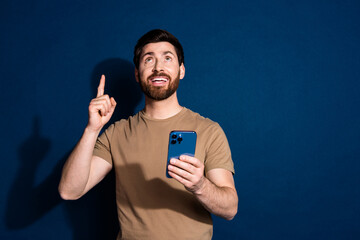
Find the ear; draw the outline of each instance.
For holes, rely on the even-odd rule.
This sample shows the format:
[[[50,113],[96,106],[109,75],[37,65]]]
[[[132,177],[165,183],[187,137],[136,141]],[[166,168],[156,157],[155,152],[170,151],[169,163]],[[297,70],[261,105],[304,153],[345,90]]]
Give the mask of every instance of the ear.
[[[185,68],[183,62],[180,67],[180,79],[183,79],[185,76]]]
[[[136,82],[139,82],[139,72],[137,68],[135,66],[135,76]]]

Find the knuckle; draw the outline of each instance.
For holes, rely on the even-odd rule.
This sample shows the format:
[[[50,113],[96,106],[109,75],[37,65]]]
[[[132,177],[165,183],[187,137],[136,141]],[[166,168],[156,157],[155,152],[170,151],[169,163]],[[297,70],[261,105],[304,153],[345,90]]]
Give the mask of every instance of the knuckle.
[[[90,109],[88,110],[92,110],[96,108],[95,104],[91,103],[90,103],[88,108]]]
[[[192,176],[189,172],[185,171],[184,172],[184,177],[188,179],[190,179]]]
[[[186,176],[187,172],[181,169],[178,170],[180,171],[178,171],[181,176],[186,177],[187,175]]]

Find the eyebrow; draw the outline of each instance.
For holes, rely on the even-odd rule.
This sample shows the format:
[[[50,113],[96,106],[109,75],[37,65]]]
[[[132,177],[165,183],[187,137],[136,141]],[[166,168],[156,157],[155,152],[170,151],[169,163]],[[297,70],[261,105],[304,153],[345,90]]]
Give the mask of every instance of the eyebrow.
[[[147,52],[141,56],[141,59],[148,55],[153,56],[154,54],[154,52]],[[174,56],[176,55],[172,52],[170,51],[166,51],[161,54],[164,55],[170,54]]]

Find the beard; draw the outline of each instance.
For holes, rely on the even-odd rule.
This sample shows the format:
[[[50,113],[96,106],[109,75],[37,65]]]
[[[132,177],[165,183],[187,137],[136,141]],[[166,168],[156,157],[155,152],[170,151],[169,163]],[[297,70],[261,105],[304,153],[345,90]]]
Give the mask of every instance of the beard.
[[[168,98],[174,94],[178,88],[180,79],[180,72],[179,70],[178,74],[175,79],[173,79],[168,75],[164,73],[155,73],[148,77],[147,81],[143,81],[139,76],[139,82],[141,89],[146,96],[153,100],[159,101],[164,100]],[[167,86],[154,86],[149,83],[149,79],[156,76],[165,76],[169,79],[168,84]]]

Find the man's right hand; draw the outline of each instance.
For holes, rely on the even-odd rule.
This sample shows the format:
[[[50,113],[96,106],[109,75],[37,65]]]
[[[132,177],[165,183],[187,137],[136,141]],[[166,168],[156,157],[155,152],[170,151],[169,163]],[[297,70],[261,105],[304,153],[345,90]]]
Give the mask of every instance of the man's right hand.
[[[116,106],[116,102],[114,98],[112,96],[111,99],[108,95],[104,94],[105,81],[105,77],[106,76],[102,75],[100,81],[97,92],[97,94],[96,98],[92,99],[89,105],[89,119],[87,127],[89,130],[97,132],[101,130],[104,125],[109,121],[114,111]]]

